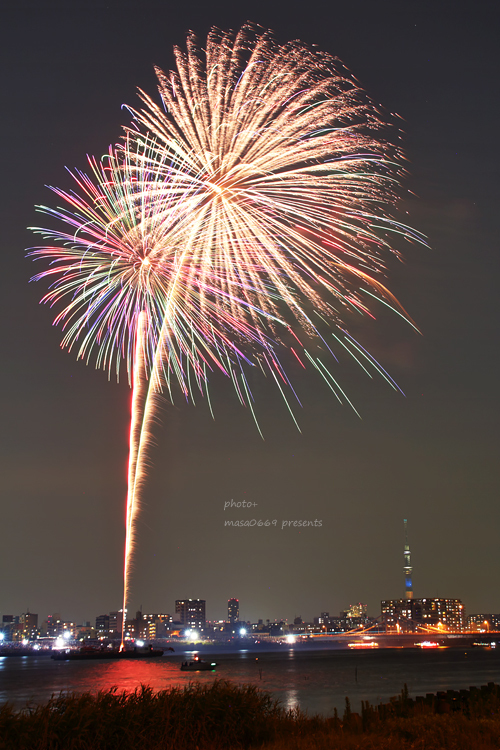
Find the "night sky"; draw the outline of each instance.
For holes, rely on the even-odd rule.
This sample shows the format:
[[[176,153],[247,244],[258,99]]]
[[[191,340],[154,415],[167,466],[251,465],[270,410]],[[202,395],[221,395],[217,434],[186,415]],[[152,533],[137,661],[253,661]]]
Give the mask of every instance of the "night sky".
[[[213,379],[214,422],[206,403],[165,405],[160,415],[141,517],[130,610],[173,612],[175,598],[205,598],[209,619],[225,617],[228,597],[239,597],[242,619],[312,617],[325,610],[335,614],[358,600],[368,604],[369,615],[379,615],[381,598],[403,597],[403,518],[408,518],[415,596],[461,597],[468,612],[500,612],[498,465],[498,202],[498,12],[494,3],[403,2],[296,2],[213,3],[125,2],[116,3],[17,3],[2,13],[2,177],[1,184],[2,301],[0,573],[0,614],[36,611],[42,619],[56,610],[66,619],[83,621],[121,607],[129,395],[125,374],[120,385],[60,348],[61,330],[52,327],[54,312],[38,303],[47,286],[28,282],[37,268],[24,252],[38,241],[25,227],[44,223],[33,205],[58,203],[43,185],[72,186],[64,166],[85,168],[86,154],[102,155],[131,119],[121,104],[137,105],[136,87],[157,95],[153,67],[172,68],[172,44],[183,44],[189,28],[203,38],[212,24],[235,29],[248,19],[275,30],[279,42],[296,37],[341,58],[377,103],[403,117],[409,172],[398,217],[427,235],[430,249],[403,243],[405,263],[390,260],[388,285],[420,327],[422,337],[393,315],[381,313],[376,323],[367,322],[354,332],[400,384],[406,398],[346,363],[341,382],[363,418],[339,404],[314,372],[290,369],[304,407],[299,413],[300,435],[274,387],[262,377],[253,381],[264,442],[226,379]],[[277,518],[278,528],[224,528],[224,519]],[[281,529],[281,520],[322,520],[321,528]],[[257,502],[252,511],[223,511],[225,501]]]

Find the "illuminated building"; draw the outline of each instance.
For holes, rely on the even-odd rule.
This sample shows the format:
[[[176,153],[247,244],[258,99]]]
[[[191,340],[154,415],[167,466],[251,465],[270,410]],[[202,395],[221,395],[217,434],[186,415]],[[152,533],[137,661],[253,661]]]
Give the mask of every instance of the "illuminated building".
[[[49,637],[58,637],[63,633],[64,629],[64,623],[62,620],[60,613],[53,613],[52,615],[48,615],[46,623],[47,623],[46,632]]]
[[[314,617],[314,625],[318,628],[320,628],[325,631],[327,630],[330,623],[330,616],[329,612],[323,611],[319,617]]]
[[[92,639],[96,637],[97,633],[95,628],[91,627],[90,623],[88,620],[85,624],[79,625],[74,628],[74,632],[75,638],[79,640]]]
[[[386,628],[386,632],[423,632],[427,630],[431,632],[460,632],[465,629],[466,621],[465,609],[460,599],[449,599],[433,598],[413,599],[407,598],[394,600],[385,600],[381,601],[382,618]]]
[[[143,615],[143,621],[146,625],[145,638],[152,639],[167,637],[166,636],[169,630],[170,623],[172,622],[172,618],[169,614],[157,613],[152,614],[147,614]]]
[[[201,629],[205,628],[206,620],[205,610],[206,608],[206,601],[199,599],[188,599],[184,600],[176,600],[175,605],[175,613],[178,619],[182,624],[183,627]]]
[[[38,637],[38,615],[33,613],[28,612],[16,617],[7,616],[11,621],[8,628],[4,633],[6,632],[13,641],[20,641],[34,639]]]
[[[111,611],[109,615],[109,630],[110,634],[120,635],[122,630],[123,616],[123,609],[118,611]]]
[[[36,633],[38,626],[38,614],[29,612],[21,614],[19,622],[23,629],[23,637],[28,638],[36,637]]]
[[[467,617],[468,629],[483,632],[496,632],[500,631],[500,614],[487,614],[484,613],[480,614],[472,614]]]
[[[143,640],[147,639],[148,629],[147,623],[143,620],[142,610],[137,610],[135,618],[127,619],[125,623],[125,635],[128,637]]]
[[[359,604],[349,605],[349,608],[346,610],[345,615],[348,618],[362,618],[366,619],[367,615],[367,604],[357,603]]]
[[[235,598],[228,599],[228,620],[230,624],[234,624],[239,621],[239,600]]]
[[[96,617],[96,622],[95,626],[97,637],[103,638],[109,636],[110,624],[110,616],[106,614]]]

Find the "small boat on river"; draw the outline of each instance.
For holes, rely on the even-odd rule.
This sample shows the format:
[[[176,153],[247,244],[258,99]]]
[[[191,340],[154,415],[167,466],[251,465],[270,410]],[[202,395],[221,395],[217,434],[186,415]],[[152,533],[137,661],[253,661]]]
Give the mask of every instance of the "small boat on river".
[[[202,660],[198,657],[194,657],[192,660],[183,662],[180,667],[181,671],[214,671],[217,666],[217,662],[210,662]]]

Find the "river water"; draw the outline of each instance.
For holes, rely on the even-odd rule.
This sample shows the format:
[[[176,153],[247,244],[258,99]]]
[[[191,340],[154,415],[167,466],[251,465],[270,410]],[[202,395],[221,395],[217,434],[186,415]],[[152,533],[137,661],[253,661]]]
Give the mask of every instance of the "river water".
[[[204,653],[203,657],[218,664],[215,672],[196,673],[180,671],[180,664],[192,652],[184,651],[154,659],[89,661],[53,661],[49,654],[21,657],[0,657],[0,704],[9,702],[19,709],[31,702],[40,703],[61,692],[95,691],[115,687],[129,692],[142,684],[150,686],[156,691],[193,682],[210,683],[216,678],[228,679],[238,684],[249,683],[268,691],[287,708],[299,707],[311,714],[332,715],[334,707],[342,714],[348,695],[353,710],[360,710],[361,701],[383,702],[400,693],[405,683],[411,697],[441,690],[466,688],[500,681],[500,648],[492,650],[474,649],[383,649],[366,651],[284,649],[280,651],[257,652],[243,649],[234,652]]]

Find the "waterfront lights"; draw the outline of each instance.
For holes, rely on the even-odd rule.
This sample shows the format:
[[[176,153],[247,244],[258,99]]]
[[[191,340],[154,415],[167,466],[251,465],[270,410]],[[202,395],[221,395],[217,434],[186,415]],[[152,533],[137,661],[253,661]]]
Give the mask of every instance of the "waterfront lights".
[[[286,636],[286,642],[289,644],[294,644],[296,641],[296,639],[294,635],[290,634]]]
[[[138,639],[138,640],[135,641],[135,645],[138,647],[143,647],[145,645],[143,640]]]
[[[244,628],[241,628],[239,631],[239,635],[242,636],[246,636],[247,632],[248,631]]]

